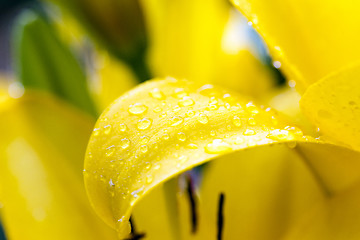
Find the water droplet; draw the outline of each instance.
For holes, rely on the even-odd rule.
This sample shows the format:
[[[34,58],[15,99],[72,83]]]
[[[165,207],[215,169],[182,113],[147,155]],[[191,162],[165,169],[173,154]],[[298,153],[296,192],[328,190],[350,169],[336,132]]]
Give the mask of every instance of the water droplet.
[[[247,129],[242,133],[246,136],[256,135],[255,134],[257,133],[253,130],[251,129]]]
[[[213,130],[210,131],[210,136],[215,136],[216,134],[217,133]]]
[[[146,183],[149,184],[153,182],[153,177],[150,175],[149,174],[146,178]]]
[[[121,140],[120,145],[123,149],[125,149],[129,147],[130,145],[130,140],[126,138],[125,138]]]
[[[195,114],[196,113],[192,110],[188,110],[186,113],[186,116],[189,117],[193,117]]]
[[[183,124],[183,118],[179,116],[175,116],[171,119],[170,120],[170,125],[172,126],[176,126],[181,124],[182,122]]]
[[[178,157],[178,160],[181,164],[187,161],[188,159],[188,157],[184,155],[182,155]]]
[[[281,67],[281,62],[279,61],[273,61],[273,63],[272,63],[275,68],[278,69]]]
[[[115,185],[112,180],[113,179],[110,179],[109,184],[111,187],[114,187]]]
[[[207,144],[205,147],[205,152],[211,154],[215,154],[224,153],[232,150],[232,148],[229,144],[225,142],[221,139],[216,139],[211,143]]]
[[[156,107],[152,110],[156,113],[158,113],[163,110],[159,107]]]
[[[215,94],[216,92],[213,85],[209,84],[205,84],[207,85],[204,85],[198,89],[198,92],[203,95],[207,96],[211,96]]]
[[[100,128],[95,128],[93,131],[93,135],[96,136],[98,136],[100,132]]]
[[[289,134],[291,133],[287,130],[284,130],[277,129],[270,131],[270,132],[267,136],[267,138],[278,141],[289,140],[293,140],[295,139],[293,134]]]
[[[178,98],[182,98],[188,95],[188,93],[182,88],[177,88],[176,90],[175,88],[174,96]]]
[[[157,88],[152,89],[150,92],[149,92],[152,97],[156,99],[161,100],[165,98],[165,96],[161,90]]]
[[[142,136],[140,140],[140,144],[147,144],[148,143],[150,138],[147,136]]]
[[[164,140],[167,140],[171,137],[167,134],[164,134],[163,137]]]
[[[119,125],[119,128],[121,132],[125,132],[127,129],[127,128],[126,124],[122,123]]]
[[[104,134],[108,135],[111,131],[112,127],[111,125],[107,125],[105,126],[104,127]]]
[[[111,154],[112,156],[115,150],[115,146],[113,145],[111,146],[107,148],[106,149],[105,154],[108,158],[109,156],[110,158]]]
[[[243,124],[241,124],[241,120],[238,116],[234,116],[232,120],[233,124],[237,127],[239,127]]]
[[[254,118],[249,118],[248,120],[248,124],[253,126],[256,125],[256,122]]]
[[[151,163],[147,162],[145,168],[145,169],[149,170],[151,167],[152,166]]]
[[[148,129],[151,125],[152,124],[152,120],[148,118],[144,118],[140,120],[139,120],[137,124],[137,128],[140,130],[144,130]]]
[[[198,149],[198,146],[195,144],[191,143],[187,145],[187,148],[192,149]]]
[[[154,170],[159,170],[161,168],[161,164],[157,164],[154,166]]]
[[[173,112],[177,112],[181,110],[181,107],[177,105],[173,108]]]
[[[197,121],[203,124],[207,124],[209,120],[208,121],[208,117],[204,114],[202,113],[198,116],[197,120],[199,120]]]
[[[180,141],[184,142],[186,140],[186,136],[185,133],[181,132],[180,131],[177,135],[177,139]]]
[[[235,144],[239,145],[244,143],[245,142],[243,138],[241,137],[236,137],[235,142]]]
[[[134,104],[129,106],[128,112],[134,115],[138,115],[143,113],[147,111],[147,106],[141,103],[136,103]]]
[[[143,154],[144,153],[148,152],[148,146],[146,145],[142,145],[140,146],[140,150]]]
[[[160,118],[163,118],[167,116],[167,113],[166,112],[162,112],[160,115]]]
[[[246,107],[247,111],[253,114],[258,114],[259,112],[258,108],[251,102],[250,102],[246,104]]]
[[[180,100],[179,101],[179,105],[183,107],[191,106],[195,104],[194,100],[190,97],[189,96],[185,96]]]

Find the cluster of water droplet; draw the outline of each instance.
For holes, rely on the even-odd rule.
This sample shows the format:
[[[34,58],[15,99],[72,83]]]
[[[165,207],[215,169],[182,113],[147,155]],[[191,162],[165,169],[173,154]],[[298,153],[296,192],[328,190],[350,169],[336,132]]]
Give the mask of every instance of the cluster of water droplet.
[[[88,153],[88,158],[93,157],[95,151],[97,159],[92,161],[102,161],[101,166],[92,172],[95,178],[100,178],[107,186],[111,195],[130,200],[131,205],[146,190],[145,185],[156,184],[157,176],[162,176],[175,171],[184,170],[195,162],[204,159],[209,158],[208,154],[221,154],[233,150],[280,141],[292,141],[303,135],[298,128],[281,125],[276,115],[272,110],[241,99],[234,94],[217,88],[212,85],[197,86],[189,82],[172,80],[171,84],[148,83],[118,101],[100,118],[93,133]],[[198,160],[189,162],[189,158]],[[95,145],[101,142],[101,146]]]

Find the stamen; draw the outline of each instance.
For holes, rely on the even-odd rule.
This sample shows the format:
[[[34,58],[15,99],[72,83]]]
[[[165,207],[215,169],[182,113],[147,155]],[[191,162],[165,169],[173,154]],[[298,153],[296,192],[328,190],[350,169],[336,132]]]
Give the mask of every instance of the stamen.
[[[224,222],[224,216],[223,211],[225,198],[225,194],[224,193],[220,193],[219,199],[218,210],[217,226],[218,230],[217,235],[217,240],[221,240],[222,239],[222,235]]]
[[[131,231],[130,238],[124,239],[125,240],[138,240],[143,238],[147,235],[144,233],[137,233],[136,230],[133,217],[131,216],[129,220],[129,222],[131,227]]]
[[[188,176],[187,179],[187,188],[190,205],[191,211],[191,224],[192,228],[191,231],[193,234],[196,233],[197,229],[198,222],[197,211],[197,205],[194,186],[191,176]]]

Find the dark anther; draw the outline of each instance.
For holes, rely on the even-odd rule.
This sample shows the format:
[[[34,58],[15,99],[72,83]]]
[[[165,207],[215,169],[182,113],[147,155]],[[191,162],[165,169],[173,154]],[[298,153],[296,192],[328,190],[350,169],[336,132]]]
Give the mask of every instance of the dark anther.
[[[218,207],[218,212],[217,225],[218,229],[217,236],[217,240],[221,240],[222,239],[222,235],[224,222],[224,216],[223,212],[225,197],[224,193],[220,193]]]
[[[191,212],[191,222],[192,230],[191,228],[192,233],[196,233],[197,229],[198,220],[197,215],[197,204],[196,199],[194,185],[191,176],[188,176],[187,181],[187,190],[190,204]]]
[[[129,221],[131,228],[131,233],[129,238],[123,239],[126,240],[137,240],[142,239],[147,235],[144,233],[137,233],[136,230],[133,217],[130,217]]]

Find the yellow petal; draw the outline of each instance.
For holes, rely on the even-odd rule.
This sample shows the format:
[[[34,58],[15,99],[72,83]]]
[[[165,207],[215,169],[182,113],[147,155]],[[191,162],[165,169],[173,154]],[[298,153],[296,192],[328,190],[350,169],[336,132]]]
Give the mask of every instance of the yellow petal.
[[[2,192],[2,217],[7,237],[14,240],[21,239],[77,239],[114,239],[114,232],[102,223],[97,217],[91,208],[86,195],[82,179],[82,160],[89,134],[93,125],[93,120],[62,102],[43,93],[27,93],[20,99],[10,99],[0,104],[0,130],[1,134],[0,145],[0,180]]]
[[[199,181],[192,184],[195,204],[191,205],[187,180],[188,172],[179,177],[178,188],[174,187],[173,193],[161,186],[157,187],[137,203],[132,214],[132,219],[135,223],[137,232],[146,234],[146,239],[175,239],[175,235],[182,239],[216,239],[218,228],[217,224],[219,205],[219,197],[222,193],[225,199],[223,206],[224,223],[223,230],[223,239],[280,239],[295,222],[315,203],[323,200],[324,196],[319,186],[301,157],[291,148],[285,145],[277,146],[264,146],[260,149],[254,148],[239,152],[235,155],[226,155],[205,165],[202,169],[192,180]],[[173,232],[172,236],[168,234],[169,227],[168,215],[173,219],[172,225],[178,224],[178,232]],[[175,210],[170,214],[164,214],[165,211],[169,211],[169,202],[173,202]],[[196,219],[196,228],[193,232],[192,213],[194,208]],[[174,195],[172,199],[166,196],[170,194]],[[178,223],[173,220],[178,218]],[[167,195],[163,194],[167,190]]]
[[[275,82],[274,77],[266,66],[257,59],[254,50],[254,44],[249,35],[249,27],[246,20],[238,13],[233,11],[230,5],[221,0],[195,0],[177,0],[171,1],[143,0],[144,13],[147,19],[151,41],[149,52],[149,63],[155,76],[165,77],[170,76],[208,83],[219,83],[223,86],[240,91],[243,94],[253,94],[257,96],[268,90]]]
[[[325,78],[308,88],[301,101],[301,108],[306,115],[314,124],[320,128],[322,134],[328,138],[341,142],[358,150],[360,149],[360,97],[359,99],[360,85],[358,79],[360,72],[360,66],[356,65],[333,74]]]
[[[270,109],[256,105],[230,91],[226,91],[209,84],[205,85],[170,78],[165,80],[147,82],[143,84],[119,98],[102,114],[96,125],[88,146],[85,164],[85,182],[90,199],[98,214],[110,225],[117,228],[121,237],[126,237],[130,231],[128,221],[132,207],[143,196],[160,183],[182,172],[222,155],[232,152],[235,156],[238,150],[257,146],[281,143],[289,143],[289,147],[294,147],[301,156],[317,172],[322,169],[318,177],[320,182],[330,193],[338,191],[348,186],[359,179],[360,162],[358,154],[349,150],[322,143],[318,143],[314,140],[303,136],[301,130],[295,127],[288,126]],[[332,169],[331,164],[337,166],[344,162],[343,168]],[[347,156],[347,164],[338,156]],[[296,142],[303,143],[296,147]]]
[[[300,219],[298,223],[291,229],[285,239],[311,240],[320,239],[327,239],[331,240],[342,239],[354,240],[360,238],[360,232],[358,227],[360,222],[360,210],[358,205],[360,198],[360,186],[358,182],[355,186],[329,199],[325,199],[308,210],[306,215]]]
[[[253,24],[266,41],[271,50],[273,56],[282,63],[283,69],[289,76],[290,78],[300,82],[303,88],[334,71],[338,70],[358,60],[358,56],[360,52],[360,47],[358,43],[360,39],[360,34],[356,30],[360,23],[360,18],[358,12],[360,3],[349,0],[339,2],[334,0],[326,1],[299,0],[285,1],[278,0],[274,1],[254,0],[231,0],[234,4]]]
[[[100,112],[104,110],[109,104],[121,95],[135,86],[138,82],[136,78],[133,73],[128,66],[119,60],[115,59],[105,52],[101,51],[97,51],[94,55],[95,55],[94,62],[94,89],[95,95],[97,99],[98,109],[100,109]]]

